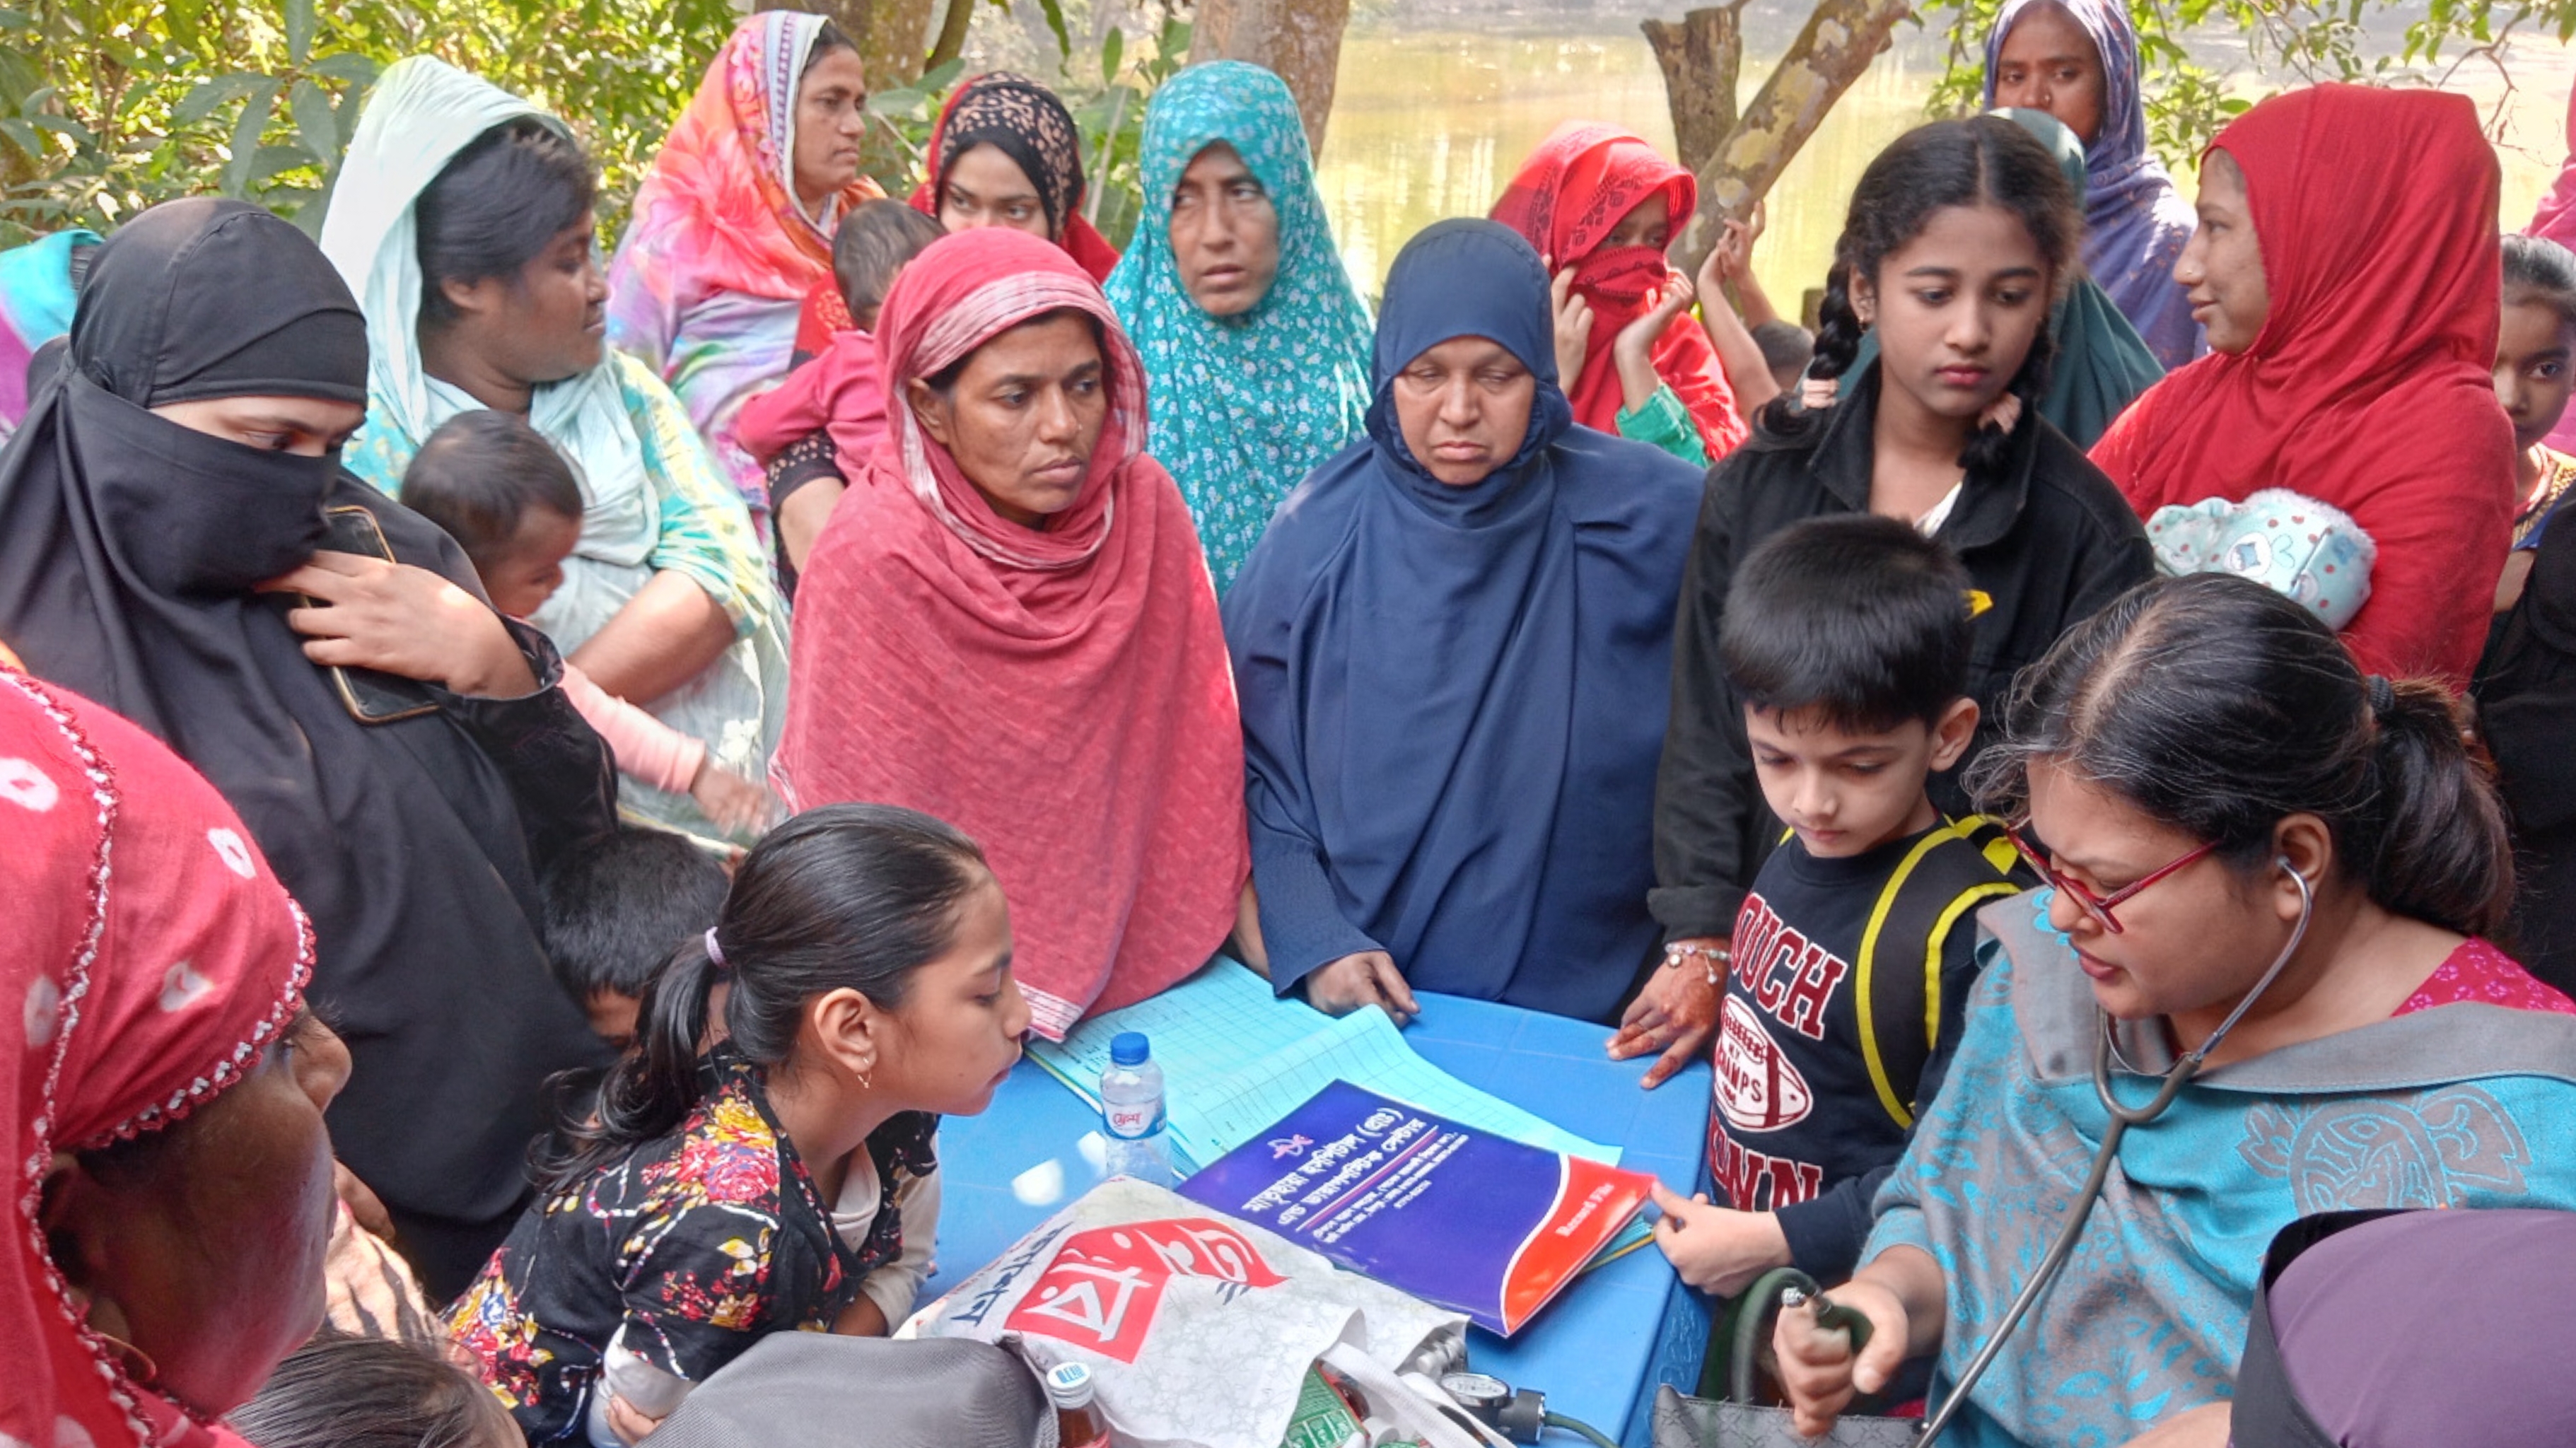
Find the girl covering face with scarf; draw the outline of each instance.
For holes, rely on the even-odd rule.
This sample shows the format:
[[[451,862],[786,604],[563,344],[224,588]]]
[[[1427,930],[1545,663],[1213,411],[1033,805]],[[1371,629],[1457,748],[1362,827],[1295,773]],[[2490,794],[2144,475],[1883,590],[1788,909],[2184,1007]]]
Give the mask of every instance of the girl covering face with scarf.
[[[1528,240],[1550,272],[1590,313],[1580,367],[1563,382],[1577,423],[1661,446],[1684,460],[1705,465],[1731,453],[1749,433],[1718,357],[1696,320],[1675,309],[1647,346],[1653,388],[1637,396],[1615,354],[1621,335],[1675,301],[1683,284],[1667,266],[1663,251],[1696,211],[1696,179],[1629,132],[1600,123],[1569,121],[1550,135],[1516,175],[1490,215]],[[1565,338],[1567,297],[1557,296],[1560,355],[1571,361]]]

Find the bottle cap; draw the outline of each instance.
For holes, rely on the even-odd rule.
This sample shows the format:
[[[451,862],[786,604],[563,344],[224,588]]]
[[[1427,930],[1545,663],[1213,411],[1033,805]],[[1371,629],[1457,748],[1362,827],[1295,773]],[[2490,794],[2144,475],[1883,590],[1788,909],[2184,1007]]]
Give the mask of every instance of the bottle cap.
[[[1144,1063],[1150,1056],[1150,1045],[1148,1036],[1144,1033],[1131,1031],[1118,1034],[1112,1041],[1111,1051],[1113,1063],[1122,1066],[1132,1066]]]
[[[1094,1396],[1092,1374],[1087,1365],[1077,1362],[1066,1362],[1051,1368],[1045,1378],[1046,1387],[1052,1401],[1059,1408],[1080,1408],[1090,1403]]]

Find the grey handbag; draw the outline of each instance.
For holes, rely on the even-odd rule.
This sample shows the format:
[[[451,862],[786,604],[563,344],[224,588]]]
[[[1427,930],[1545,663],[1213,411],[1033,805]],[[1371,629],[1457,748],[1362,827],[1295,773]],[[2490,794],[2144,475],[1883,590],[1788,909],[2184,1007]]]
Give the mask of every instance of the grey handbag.
[[[1056,1418],[1040,1382],[1016,1355],[1001,1347],[960,1339],[897,1341],[806,1332],[779,1332],[766,1337],[697,1387],[650,1438],[654,1448],[1057,1448]]]
[[[1742,1311],[1735,1314],[1732,1341],[1711,1346],[1728,1352],[1724,1400],[1684,1396],[1668,1385],[1659,1388],[1651,1419],[1653,1448],[1847,1448],[1912,1448],[1919,1424],[1916,1420],[1846,1413],[1823,1438],[1809,1438],[1797,1433],[1790,1410],[1757,1402],[1755,1365],[1784,1290],[1793,1286],[1812,1295],[1817,1289],[1812,1279],[1790,1268],[1766,1274],[1745,1291]]]

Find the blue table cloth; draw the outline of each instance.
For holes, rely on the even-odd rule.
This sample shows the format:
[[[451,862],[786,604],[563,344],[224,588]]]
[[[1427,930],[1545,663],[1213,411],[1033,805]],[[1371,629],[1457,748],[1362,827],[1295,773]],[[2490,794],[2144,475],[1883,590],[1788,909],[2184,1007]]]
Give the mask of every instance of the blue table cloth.
[[[1421,992],[1422,1015],[1404,1031],[1408,1044],[1433,1065],[1587,1138],[1622,1147],[1621,1166],[1654,1174],[1685,1195],[1702,1181],[1710,1088],[1707,1064],[1695,1063],[1652,1092],[1639,1088],[1648,1061],[1612,1062],[1603,1054],[1608,1028],[1492,1003]],[[1706,1302],[1679,1282],[1660,1253],[1650,1246],[1579,1278],[1510,1341],[1471,1328],[1468,1353],[1474,1369],[1547,1394],[1550,1410],[1579,1418],[1637,1448],[1648,1443],[1647,1415],[1657,1383],[1695,1387],[1708,1330]],[[947,1119],[939,1137],[944,1193],[935,1272],[922,1291],[926,1305],[1099,1180],[1096,1143],[1087,1155],[1082,1142],[1100,1127],[1095,1112],[1031,1061],[1021,1062],[980,1117]]]

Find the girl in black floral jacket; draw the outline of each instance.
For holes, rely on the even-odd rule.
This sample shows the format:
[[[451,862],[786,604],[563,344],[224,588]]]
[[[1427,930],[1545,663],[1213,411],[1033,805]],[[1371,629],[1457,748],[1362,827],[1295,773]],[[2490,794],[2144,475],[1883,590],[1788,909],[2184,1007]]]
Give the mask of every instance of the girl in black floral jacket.
[[[451,1313],[451,1326],[531,1443],[615,1443],[647,1433],[697,1384],[770,1332],[807,1329],[881,1335],[906,1313],[926,1265],[938,1204],[934,1135],[940,1114],[978,1114],[1016,1061],[1029,1014],[1011,974],[1011,927],[1000,889],[973,842],[930,817],[888,806],[839,805],[807,812],[772,833],[743,861],[716,929],[677,953],[645,995],[640,1050],[619,1064],[602,1091],[597,1118],[568,1130],[569,1148],[545,1164],[544,1193]],[[713,987],[726,983],[720,1042],[702,1053]]]

